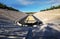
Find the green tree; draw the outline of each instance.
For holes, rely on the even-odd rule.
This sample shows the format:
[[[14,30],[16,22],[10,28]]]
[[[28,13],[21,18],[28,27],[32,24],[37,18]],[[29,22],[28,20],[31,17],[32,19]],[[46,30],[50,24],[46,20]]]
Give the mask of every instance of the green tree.
[[[0,8],[2,9],[6,9],[16,11],[20,11],[11,7],[8,7],[7,5],[0,3]]]
[[[59,9],[60,7],[60,5],[56,6],[52,6],[51,8],[48,8],[40,11],[46,11],[55,9]]]

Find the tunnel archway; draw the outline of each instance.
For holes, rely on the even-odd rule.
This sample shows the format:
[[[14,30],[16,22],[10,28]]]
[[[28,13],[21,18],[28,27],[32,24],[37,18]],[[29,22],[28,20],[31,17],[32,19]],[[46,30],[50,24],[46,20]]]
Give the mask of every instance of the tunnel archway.
[[[25,25],[33,27],[35,25],[40,25],[40,27],[43,23],[43,22],[38,20],[37,18],[32,15],[28,15],[27,17],[23,19],[18,21],[17,24],[21,26],[25,26]]]

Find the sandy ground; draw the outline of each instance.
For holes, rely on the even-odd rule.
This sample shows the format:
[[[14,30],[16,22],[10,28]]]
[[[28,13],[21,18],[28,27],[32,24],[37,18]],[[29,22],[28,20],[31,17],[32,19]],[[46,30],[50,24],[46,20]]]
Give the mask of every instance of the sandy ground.
[[[60,23],[60,9],[56,9],[52,10],[40,12],[35,13],[34,16],[45,23]]]
[[[30,15],[26,18],[25,23],[32,23],[36,22],[35,18],[31,15]]]
[[[40,38],[41,36],[43,37],[41,39],[57,39],[57,38],[60,39],[59,37],[60,37],[60,9],[56,9],[56,10],[44,11],[44,12],[39,12],[33,15],[44,23],[46,23],[40,26],[40,25],[36,25],[37,27],[31,27],[32,30],[33,36],[36,36],[33,39],[37,39]],[[3,20],[0,20],[0,37],[5,37],[5,38],[20,38],[18,36],[26,36],[30,28],[30,27],[21,27],[17,25],[14,25],[14,23],[13,24],[12,23],[11,24],[10,23],[8,24],[8,22],[3,21],[5,19],[5,20],[7,20],[7,18],[6,19],[5,18],[4,19],[2,18]],[[11,18],[11,20],[14,19],[14,21],[16,21],[16,19],[20,18],[21,16],[20,16],[21,14],[18,16],[18,14],[15,13],[15,14],[14,13],[12,14],[12,12],[9,14],[7,13],[7,14],[6,13],[0,13],[0,19],[1,17],[8,16],[8,18]],[[35,20],[33,16],[28,16],[26,20]],[[7,35],[13,35],[13,36],[7,36]],[[6,23],[3,25],[3,23]],[[47,37],[44,37],[44,36],[47,36]],[[22,15],[23,17],[24,15]],[[16,16],[15,18],[14,16]],[[16,35],[16,37],[14,35]],[[21,39],[23,39],[22,37]],[[52,37],[49,36],[52,36]],[[54,36],[56,36],[54,37]],[[1,10],[0,11],[1,11]],[[6,12],[7,12],[7,11]],[[12,14],[12,15],[11,14]],[[2,22],[1,21],[2,21]],[[52,37],[53,37],[53,38]],[[25,38],[24,38],[25,39]]]
[[[27,16],[28,15],[22,12],[13,11],[2,9],[0,9],[0,18],[4,17],[9,19],[13,21],[18,21],[23,18]]]

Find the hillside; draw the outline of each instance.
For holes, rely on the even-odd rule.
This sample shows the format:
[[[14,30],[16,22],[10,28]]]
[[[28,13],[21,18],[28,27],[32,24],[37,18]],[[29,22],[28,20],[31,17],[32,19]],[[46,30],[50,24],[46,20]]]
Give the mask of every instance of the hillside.
[[[4,9],[16,11],[20,11],[16,9],[15,8],[9,7],[7,5],[0,3],[0,9]]]
[[[12,11],[10,10],[0,9],[0,21],[1,19],[5,20],[14,21],[12,22],[18,21],[27,16],[28,15],[22,12]]]
[[[40,11],[46,11],[56,9],[60,9],[60,5],[56,6],[53,6],[49,8],[42,10]]]
[[[47,11],[38,12],[35,14],[34,15],[35,17],[42,21],[44,22],[42,23],[59,23],[60,25],[60,9],[56,9]]]

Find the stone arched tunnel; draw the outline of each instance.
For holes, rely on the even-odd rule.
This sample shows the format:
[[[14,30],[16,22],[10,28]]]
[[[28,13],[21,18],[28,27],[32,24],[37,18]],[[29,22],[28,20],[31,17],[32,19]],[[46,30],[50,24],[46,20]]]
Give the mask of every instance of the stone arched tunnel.
[[[42,25],[44,23],[38,19],[34,16],[32,15],[28,15],[28,16],[18,21],[18,24],[22,24],[23,27],[23,25],[26,26],[24,25],[31,26],[33,27],[33,25]]]

